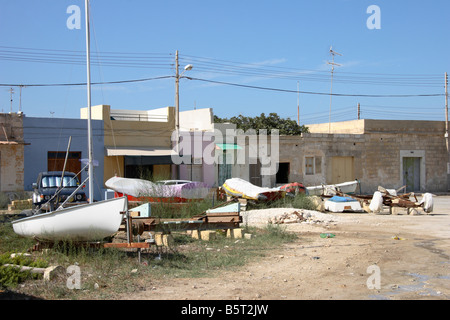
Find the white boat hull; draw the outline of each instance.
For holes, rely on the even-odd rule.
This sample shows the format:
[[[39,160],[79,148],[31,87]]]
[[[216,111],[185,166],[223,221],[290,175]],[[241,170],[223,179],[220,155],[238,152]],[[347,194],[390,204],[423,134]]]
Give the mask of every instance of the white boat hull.
[[[183,184],[173,185],[159,185],[147,180],[132,178],[112,177],[105,182],[105,186],[110,189],[115,191],[119,196],[123,195],[127,195],[129,201],[169,202],[186,202],[192,200],[202,200],[208,196],[210,189],[204,182],[191,182]]]
[[[113,234],[118,231],[122,221],[124,213],[127,209],[128,202],[126,197],[122,197],[67,208],[47,213],[40,214],[18,220],[12,222],[14,232],[22,236],[35,238],[39,240],[55,241],[60,240],[83,241],[95,241],[100,240]]]
[[[324,185],[308,187],[306,188],[308,192],[309,195],[317,195],[319,196],[327,193],[328,190],[331,190],[335,188],[345,194],[352,194],[356,192],[357,187],[359,184],[358,180],[353,180],[355,181],[351,181],[333,185]]]
[[[278,188],[265,188],[257,186],[245,180],[238,178],[230,178],[223,183],[222,187],[226,194],[233,197],[259,201],[270,201],[279,199],[284,197],[287,192]]]

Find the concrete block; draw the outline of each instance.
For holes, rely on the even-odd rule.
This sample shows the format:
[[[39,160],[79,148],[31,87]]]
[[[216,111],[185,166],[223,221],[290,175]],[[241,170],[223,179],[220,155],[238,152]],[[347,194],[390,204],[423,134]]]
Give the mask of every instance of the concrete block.
[[[249,233],[245,233],[244,236],[245,239],[251,239],[255,236],[254,235]]]
[[[216,231],[205,230],[200,232],[201,240],[208,241],[213,240],[215,239],[217,234]]]
[[[155,244],[158,246],[172,246],[174,242],[173,236],[170,234],[164,234],[160,232],[156,232],[154,236]]]
[[[238,228],[234,229],[228,229],[227,232],[227,238],[242,238],[243,236],[243,229],[241,228]]]
[[[173,246],[174,242],[173,236],[170,234],[165,234],[163,235],[162,236],[162,242],[164,246],[169,247]]]
[[[195,239],[199,239],[201,238],[200,231],[198,230],[192,230],[191,235],[191,237]]]
[[[156,245],[158,246],[162,246],[163,244],[163,234],[160,232],[156,232],[154,236],[155,242]]]

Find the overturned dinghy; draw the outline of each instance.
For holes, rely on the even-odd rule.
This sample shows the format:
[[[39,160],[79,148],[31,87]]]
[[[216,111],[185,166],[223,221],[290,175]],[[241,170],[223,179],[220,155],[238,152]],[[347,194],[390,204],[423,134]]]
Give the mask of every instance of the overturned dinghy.
[[[271,201],[279,199],[284,197],[287,192],[278,188],[265,188],[256,186],[245,180],[238,178],[232,178],[225,181],[222,187],[225,191],[226,194],[232,197],[241,198],[250,200],[261,201]]]
[[[202,182],[192,182],[175,185],[160,185],[147,180],[134,178],[112,177],[105,182],[105,186],[110,189],[115,191],[115,197],[127,196],[129,201],[165,202],[176,203],[181,203],[193,201],[200,201],[207,197],[209,192],[208,185]]]

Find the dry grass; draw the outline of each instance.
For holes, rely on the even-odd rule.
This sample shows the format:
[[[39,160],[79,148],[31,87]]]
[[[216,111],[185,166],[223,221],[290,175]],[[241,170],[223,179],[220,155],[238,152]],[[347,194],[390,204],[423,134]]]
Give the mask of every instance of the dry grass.
[[[62,272],[54,280],[47,282],[41,279],[21,279],[16,283],[4,284],[0,290],[7,290],[2,295],[13,294],[22,297],[38,297],[44,299],[74,299],[78,300],[91,299],[113,299],[121,294],[142,290],[151,287],[153,281],[170,280],[171,278],[184,277],[190,278],[217,275],[217,272],[241,266],[252,260],[262,256],[269,250],[273,250],[283,243],[295,240],[295,236],[286,232],[282,228],[271,226],[266,229],[246,229],[256,236],[251,239],[228,239],[223,232],[218,231],[218,237],[211,241],[194,240],[184,232],[173,233],[174,241],[172,247],[155,247],[141,254],[141,263],[139,263],[137,252],[115,249],[82,247],[69,243],[61,243],[51,249],[33,253],[33,260],[39,260],[51,265],[61,265],[65,271],[70,266],[76,266],[80,272],[80,289],[68,289],[68,282],[71,278],[71,273]],[[24,252],[34,243],[28,239],[21,238],[13,232],[11,224],[4,219],[0,226],[0,254],[6,255],[12,252]]]

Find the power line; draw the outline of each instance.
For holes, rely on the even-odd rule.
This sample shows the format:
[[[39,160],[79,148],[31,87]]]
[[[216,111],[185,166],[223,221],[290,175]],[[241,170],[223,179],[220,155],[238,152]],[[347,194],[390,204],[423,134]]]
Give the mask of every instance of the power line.
[[[195,64],[195,71],[200,72],[210,72],[216,74],[220,74],[257,77],[261,78],[309,81],[314,82],[330,82],[330,76],[328,75],[316,74],[298,71],[296,72],[279,72],[262,69],[239,69],[223,68],[218,66],[214,67]],[[351,77],[342,75],[341,72],[335,72],[334,75],[335,76],[334,81],[339,83],[371,85],[415,87],[442,87],[441,81],[437,78],[406,78],[356,77]]]
[[[301,91],[285,89],[274,88],[257,86],[249,85],[227,82],[211,80],[189,77],[184,77],[188,79],[218,84],[233,86],[255,89],[273,91],[291,93],[296,93],[316,95],[323,95],[330,96],[331,93],[316,92],[308,91]],[[331,95],[336,96],[356,97],[379,98],[396,98],[419,97],[432,97],[445,96],[445,94],[350,94],[336,93],[332,93]]]
[[[52,84],[0,84],[0,86],[19,87],[44,87],[65,86],[83,86],[88,84],[86,83],[56,83]],[[157,80],[171,78],[174,76],[159,76],[161,77],[148,78],[129,80],[110,81],[108,82],[94,82],[90,84],[93,85],[114,84],[131,83],[138,82],[142,82],[154,80]]]
[[[187,79],[231,86],[262,90],[271,91],[301,94],[322,95],[330,96],[330,93],[308,91],[304,91],[285,89],[266,87],[257,86],[235,83],[211,80],[191,77],[184,76],[182,77]],[[396,98],[419,97],[434,97],[445,96],[445,94],[395,94],[358,94],[336,93],[332,93],[333,96],[380,98]],[[55,83],[53,84],[0,84],[0,86],[15,87],[43,87],[66,86],[79,86],[86,85],[86,83]],[[150,81],[170,78],[174,78],[174,76],[162,76],[158,77],[149,78],[104,82],[96,82],[90,84],[96,85],[129,83]]]
[[[9,47],[5,46],[0,46],[0,60],[27,62],[59,64],[77,64],[84,65],[85,61],[84,57],[85,53],[81,51],[59,50],[44,49],[22,48]],[[173,61],[171,54],[149,53],[136,53],[114,52],[98,52],[92,60],[92,65],[97,65],[117,67],[161,68],[165,68],[173,66]]]
[[[234,62],[226,60],[222,60],[192,56],[187,56],[188,58],[183,58],[184,62],[189,62],[195,64],[195,70],[199,71],[248,76],[254,76],[264,78],[290,79],[326,82],[330,81],[330,76],[328,72],[323,70],[313,70],[294,68],[290,68],[275,66],[267,66],[272,62],[252,63]],[[393,74],[371,73],[360,73],[339,71],[335,73],[336,78],[335,81],[344,83],[359,84],[394,85],[401,86],[442,87],[441,75],[432,74]]]
[[[254,68],[259,68],[263,67],[271,69],[286,70],[294,70],[297,72],[309,72],[329,74],[329,71],[325,70],[310,69],[292,68],[276,66],[271,66],[269,67],[265,65],[266,62],[257,63],[239,62],[235,62],[227,60],[223,60],[210,58],[204,58],[196,56],[182,55],[185,57],[189,57],[189,59],[183,58],[180,55],[180,60],[191,61],[199,61],[197,62],[206,61],[212,61],[209,64],[225,66],[231,66],[237,68],[247,68],[245,67]],[[442,76],[435,74],[399,74],[377,73],[371,73],[343,72],[343,71],[339,73],[348,74],[362,75],[381,76],[387,76],[394,77],[392,76],[409,77],[426,77],[439,78]],[[224,64],[220,63],[216,63],[214,61],[227,62]]]
[[[269,65],[278,61],[267,61],[259,63],[250,63],[208,58],[195,56],[184,55],[179,59],[195,64],[195,70],[202,72],[210,72],[222,74],[228,74],[275,79],[292,79],[305,81],[330,82],[330,76],[328,71],[275,66]],[[375,73],[360,73],[339,71],[334,74],[334,81],[349,84],[366,84],[392,86],[435,87],[442,87],[441,75],[431,74],[397,74]],[[92,64],[107,67],[118,67],[163,69],[174,68],[173,53],[123,52],[98,52],[92,59]],[[0,60],[26,62],[81,65],[85,64],[83,51],[48,49],[4,46],[0,46]]]

